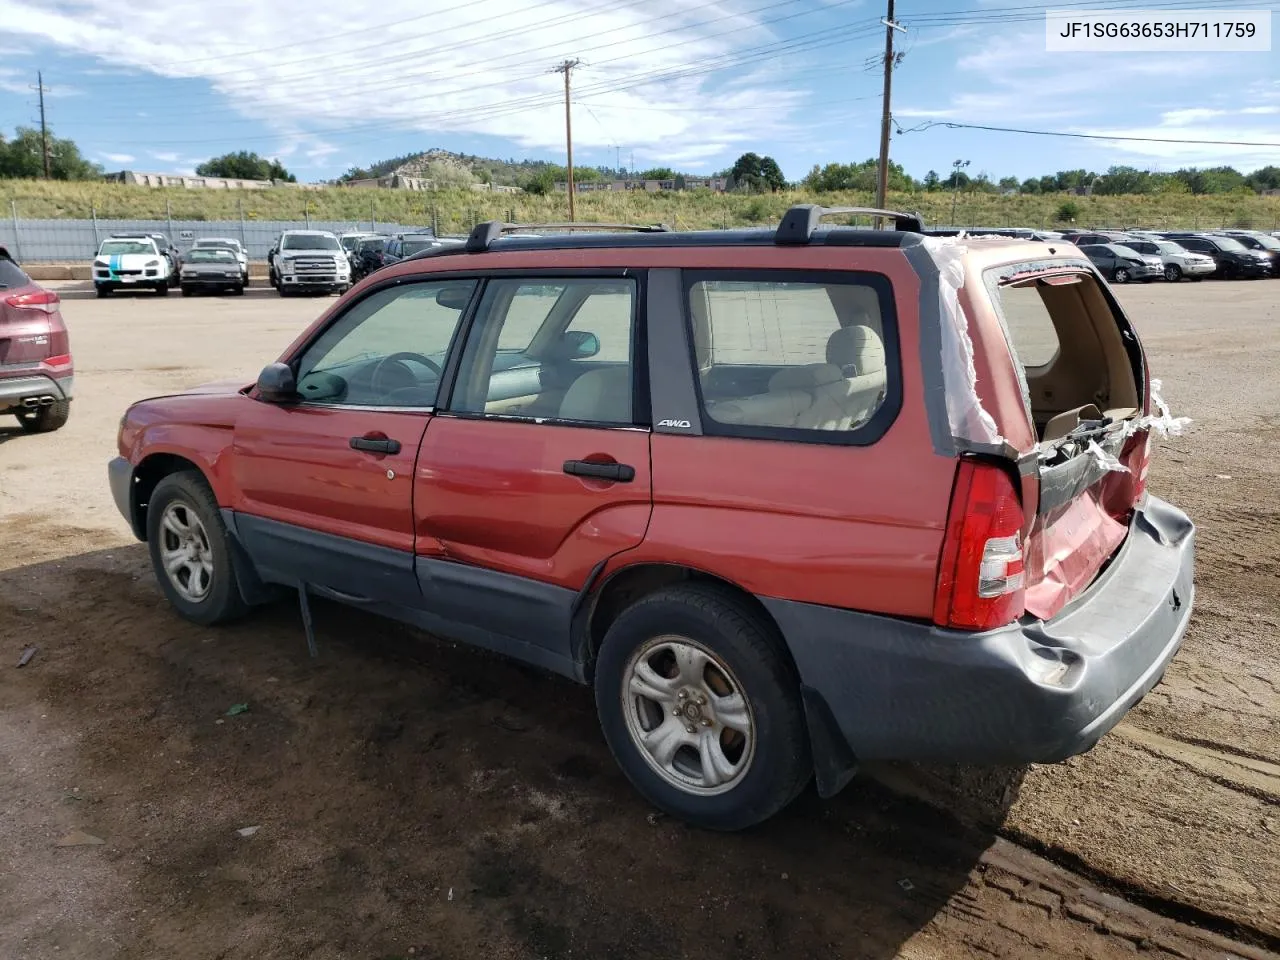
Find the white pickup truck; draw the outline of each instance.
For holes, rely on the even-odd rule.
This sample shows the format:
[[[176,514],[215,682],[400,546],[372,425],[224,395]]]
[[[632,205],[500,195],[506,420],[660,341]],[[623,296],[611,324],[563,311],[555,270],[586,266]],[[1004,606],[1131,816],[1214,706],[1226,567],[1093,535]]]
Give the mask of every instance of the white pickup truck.
[[[326,231],[292,230],[283,232],[268,254],[270,283],[282,297],[296,292],[321,291],[328,293],[341,293],[349,287],[351,281],[350,264],[342,245],[334,234]]]

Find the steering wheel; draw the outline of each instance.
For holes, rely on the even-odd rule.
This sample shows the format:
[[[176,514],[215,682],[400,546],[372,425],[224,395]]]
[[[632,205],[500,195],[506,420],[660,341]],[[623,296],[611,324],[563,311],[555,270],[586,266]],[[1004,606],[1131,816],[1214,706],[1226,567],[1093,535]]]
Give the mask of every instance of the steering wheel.
[[[404,361],[410,360],[426,366],[435,373],[437,379],[442,378],[442,370],[435,362],[420,354],[412,352],[396,352],[377,361],[370,374],[370,387],[375,393],[384,394],[396,389],[402,389],[407,386],[417,386],[416,379],[410,384],[384,385],[381,380],[387,372],[397,368],[413,379],[412,371],[405,367]]]

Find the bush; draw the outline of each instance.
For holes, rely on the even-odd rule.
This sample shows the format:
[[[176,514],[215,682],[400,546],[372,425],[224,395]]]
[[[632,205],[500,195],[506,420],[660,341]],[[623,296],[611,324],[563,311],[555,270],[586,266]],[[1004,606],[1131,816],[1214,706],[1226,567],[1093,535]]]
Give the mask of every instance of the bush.
[[[1054,219],[1058,222],[1066,222],[1075,220],[1080,215],[1080,208],[1078,204],[1073,201],[1069,200],[1061,203],[1056,210]]]

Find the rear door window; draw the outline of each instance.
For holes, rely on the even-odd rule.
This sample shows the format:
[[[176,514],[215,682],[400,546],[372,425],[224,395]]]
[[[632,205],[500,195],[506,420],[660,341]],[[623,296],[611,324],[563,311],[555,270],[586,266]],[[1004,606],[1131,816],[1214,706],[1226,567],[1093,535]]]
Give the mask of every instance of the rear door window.
[[[711,434],[826,443],[869,443],[881,435],[895,416],[901,396],[893,299],[887,279],[877,274],[735,271],[686,273],[686,296],[702,405],[704,431]]]

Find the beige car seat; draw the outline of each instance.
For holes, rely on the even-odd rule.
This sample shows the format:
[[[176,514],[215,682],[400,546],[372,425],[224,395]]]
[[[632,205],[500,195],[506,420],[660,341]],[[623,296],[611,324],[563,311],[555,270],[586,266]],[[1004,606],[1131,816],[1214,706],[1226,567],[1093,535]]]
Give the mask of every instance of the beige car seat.
[[[578,377],[567,390],[561,403],[559,413],[559,419],[622,424],[632,424],[632,385],[629,365],[615,368],[597,369],[585,373]]]

